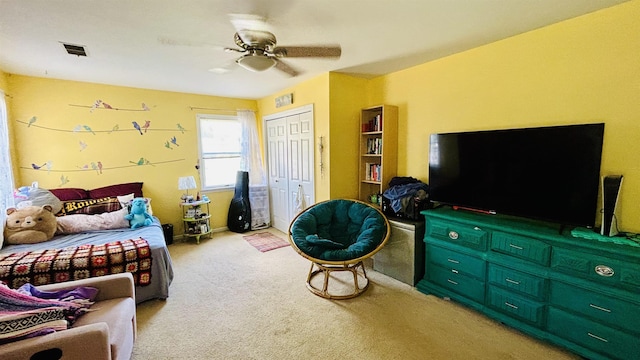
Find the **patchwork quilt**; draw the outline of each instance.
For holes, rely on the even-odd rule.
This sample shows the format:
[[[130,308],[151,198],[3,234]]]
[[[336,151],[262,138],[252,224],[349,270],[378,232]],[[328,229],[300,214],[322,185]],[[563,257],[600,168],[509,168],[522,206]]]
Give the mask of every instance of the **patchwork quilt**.
[[[87,278],[117,273],[128,272],[132,273],[136,285],[141,286],[149,285],[151,281],[151,271],[152,261],[151,252],[148,242],[142,238],[117,241],[99,245],[83,245],[67,248],[13,253],[0,255],[0,281],[5,283],[11,288],[16,289],[26,283],[30,283],[35,286]]]

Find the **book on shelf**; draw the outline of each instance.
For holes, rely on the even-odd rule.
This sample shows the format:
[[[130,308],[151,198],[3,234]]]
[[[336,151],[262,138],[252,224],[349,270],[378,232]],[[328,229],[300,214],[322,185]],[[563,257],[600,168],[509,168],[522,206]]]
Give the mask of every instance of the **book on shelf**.
[[[371,138],[367,140],[367,154],[382,154],[382,139],[380,138]]]
[[[382,118],[381,114],[378,114],[372,118],[365,123],[363,121],[362,128],[362,132],[375,132],[382,131]]]
[[[372,181],[379,182],[381,178],[381,166],[380,164],[372,163],[365,163],[365,180],[368,181]]]

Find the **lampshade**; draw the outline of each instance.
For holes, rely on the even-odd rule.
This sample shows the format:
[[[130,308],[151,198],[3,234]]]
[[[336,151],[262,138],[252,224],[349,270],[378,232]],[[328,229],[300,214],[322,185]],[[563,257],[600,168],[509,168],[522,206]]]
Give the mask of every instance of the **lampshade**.
[[[276,64],[276,60],[270,57],[259,54],[248,54],[243,56],[236,60],[239,65],[248,70],[256,72],[264,71],[271,68]]]
[[[197,187],[195,179],[193,176],[188,176],[184,177],[179,177],[178,184],[178,188],[179,190],[183,190],[196,189]]]

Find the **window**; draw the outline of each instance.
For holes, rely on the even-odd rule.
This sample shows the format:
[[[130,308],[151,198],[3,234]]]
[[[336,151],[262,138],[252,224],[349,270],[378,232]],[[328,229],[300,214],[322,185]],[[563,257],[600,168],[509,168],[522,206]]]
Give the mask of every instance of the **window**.
[[[241,158],[241,142],[242,132],[241,125],[236,116],[210,115],[198,115],[199,151],[201,182],[202,190],[211,190],[228,188],[235,186],[237,170],[240,170]]]

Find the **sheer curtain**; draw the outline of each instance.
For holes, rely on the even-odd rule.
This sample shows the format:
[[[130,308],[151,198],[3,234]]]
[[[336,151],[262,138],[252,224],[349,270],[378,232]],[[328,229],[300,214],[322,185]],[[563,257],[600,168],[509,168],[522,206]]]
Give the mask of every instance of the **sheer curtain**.
[[[242,126],[241,163],[241,170],[249,172],[249,198],[251,209],[251,229],[253,230],[270,227],[270,217],[267,178],[261,154],[258,136],[257,125],[257,121],[254,112],[249,110],[240,110],[238,113],[238,118]]]
[[[10,207],[14,206],[13,189],[13,179],[10,152],[8,126],[8,118],[4,92],[0,89],[0,202],[1,206],[0,217],[0,224],[5,224],[6,218],[6,209]],[[0,248],[4,240],[2,231],[0,234]]]

